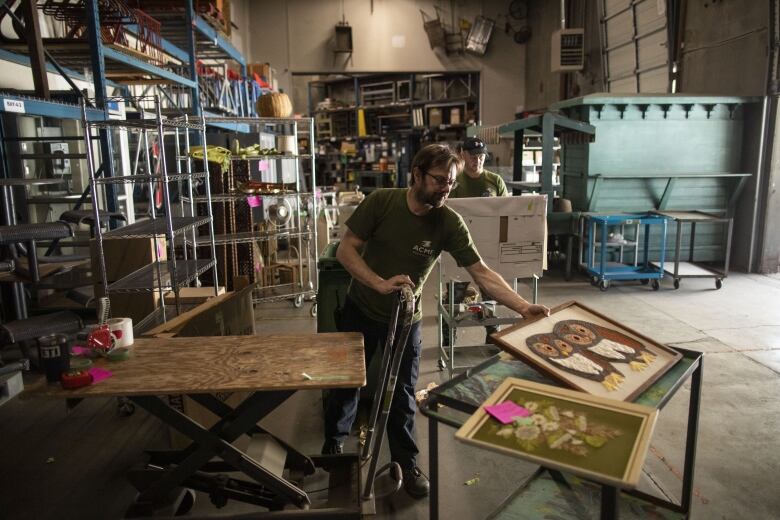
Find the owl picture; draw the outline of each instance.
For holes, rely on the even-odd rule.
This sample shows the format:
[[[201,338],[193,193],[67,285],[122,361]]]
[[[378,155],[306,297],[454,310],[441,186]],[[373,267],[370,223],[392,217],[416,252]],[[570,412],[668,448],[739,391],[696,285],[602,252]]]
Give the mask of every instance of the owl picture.
[[[612,391],[617,389],[625,379],[624,375],[607,360],[600,356],[596,355],[576,344],[569,342],[554,334],[536,334],[527,338],[526,342],[531,351],[546,360],[549,364],[573,374],[584,378],[599,382],[608,390]]]
[[[655,360],[655,356],[648,351],[643,345],[632,338],[619,332],[586,321],[574,320],[566,320],[557,323],[553,330],[553,335],[564,340],[576,348],[583,348],[594,355],[613,363],[625,363],[634,371],[643,371]]]

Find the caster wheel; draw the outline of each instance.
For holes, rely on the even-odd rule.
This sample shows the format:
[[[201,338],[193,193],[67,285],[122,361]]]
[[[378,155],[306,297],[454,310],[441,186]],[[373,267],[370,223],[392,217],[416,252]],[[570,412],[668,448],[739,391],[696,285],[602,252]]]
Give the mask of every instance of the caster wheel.
[[[721,289],[723,284],[723,283],[722,279],[716,279],[715,284],[717,290]]]
[[[312,317],[316,317],[317,315],[317,303],[313,304],[310,310],[310,314]]]
[[[218,508],[221,508],[227,505],[228,501],[228,497],[223,493],[219,493],[215,492],[210,494],[210,500],[213,505]]]
[[[293,304],[295,308],[299,308],[302,306],[303,300],[303,296],[301,295],[299,295],[295,297],[293,301]]]
[[[591,279],[591,284],[595,286],[597,286],[599,283],[599,278],[596,276],[592,276]]]
[[[641,279],[640,282],[643,285],[648,285],[649,281],[648,279]]]
[[[599,287],[602,292],[606,291],[609,287],[609,281],[607,280],[602,280],[599,285]]]
[[[177,509],[174,516],[182,516],[187,514],[192,508],[195,502],[196,497],[195,492],[191,489],[186,489],[182,500]]]
[[[135,405],[131,402],[125,398],[123,398],[118,401],[117,406],[117,412],[120,417],[128,417],[132,415],[135,411]]]
[[[446,368],[446,364],[443,358],[439,358],[438,363],[437,361],[437,366],[440,371],[442,371]]]
[[[652,280],[652,288],[654,291],[658,291],[660,288],[660,282],[657,280]]]
[[[673,283],[674,289],[679,289],[680,285],[680,281],[679,279],[675,279]]]

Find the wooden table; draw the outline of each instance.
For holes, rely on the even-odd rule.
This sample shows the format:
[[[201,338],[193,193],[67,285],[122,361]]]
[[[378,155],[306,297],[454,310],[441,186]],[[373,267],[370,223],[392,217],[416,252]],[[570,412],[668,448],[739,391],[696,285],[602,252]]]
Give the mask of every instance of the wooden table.
[[[261,336],[238,336],[135,339],[130,359],[118,362],[99,360],[94,365],[112,371],[110,378],[84,388],[67,391],[58,386],[41,384],[26,391],[31,395],[55,398],[126,397],[194,441],[187,449],[165,454],[164,458],[150,463],[167,469],[147,468],[135,473],[133,484],[140,490],[139,498],[131,510],[133,515],[158,514],[163,506],[169,506],[171,495],[182,486],[213,492],[217,478],[209,482],[203,476],[215,456],[224,461],[217,471],[240,471],[253,480],[242,483],[239,491],[228,489],[220,490],[222,499],[233,498],[270,508],[281,508],[289,503],[303,509],[310,505],[309,497],[302,489],[270,471],[230,444],[244,434],[267,434],[256,424],[298,389],[355,388],[365,386],[365,361],[362,335],[358,333],[326,333],[322,334],[280,334]],[[185,394],[222,419],[209,430],[173,407],[161,395]],[[311,459],[276,439],[287,451],[286,466],[302,475],[313,473],[315,466]],[[247,397],[234,408],[216,398],[213,393],[247,392]],[[345,511],[342,517],[350,518],[352,511]]]

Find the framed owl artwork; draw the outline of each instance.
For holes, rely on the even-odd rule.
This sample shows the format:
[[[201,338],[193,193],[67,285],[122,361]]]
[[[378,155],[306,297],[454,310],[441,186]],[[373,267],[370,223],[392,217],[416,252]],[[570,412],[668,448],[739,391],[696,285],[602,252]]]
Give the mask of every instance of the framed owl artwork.
[[[579,303],[572,301],[553,308],[549,317],[541,316],[529,319],[491,335],[491,340],[503,350],[522,360],[540,372],[565,386],[591,394],[623,401],[632,401],[677,362],[682,357],[680,353],[620,324],[601,314]]]

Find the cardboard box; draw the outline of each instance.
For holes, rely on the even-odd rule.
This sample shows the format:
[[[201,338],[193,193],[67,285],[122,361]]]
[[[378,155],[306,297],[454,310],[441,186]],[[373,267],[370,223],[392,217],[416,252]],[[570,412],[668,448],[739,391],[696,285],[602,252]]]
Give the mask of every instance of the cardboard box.
[[[183,305],[199,305],[216,296],[225,294],[225,286],[220,286],[217,290],[217,294],[215,295],[214,286],[208,287],[204,286],[202,287],[184,287],[179,290],[179,302]],[[175,305],[175,295],[173,291],[167,291],[164,296],[166,305]]]
[[[447,201],[447,205],[461,215],[484,262],[509,282],[516,278],[529,278],[535,275],[541,277],[546,266],[547,229],[546,224],[546,195],[524,195],[513,197],[487,197],[452,199]],[[448,254],[442,254],[442,267],[446,279],[471,280],[464,268],[458,268],[453,258]]]
[[[137,239],[117,239],[103,240],[103,248],[108,282],[112,283],[133,272],[154,262],[156,257],[161,261],[167,260],[167,250],[165,238],[139,238]],[[154,311],[159,301],[159,292],[149,292],[147,293],[114,293],[110,294],[111,312],[112,317],[129,317],[136,323]],[[103,296],[102,277],[95,239],[90,239],[90,246],[91,264],[94,282],[94,293],[96,298]],[[157,252],[155,257],[155,243]]]

